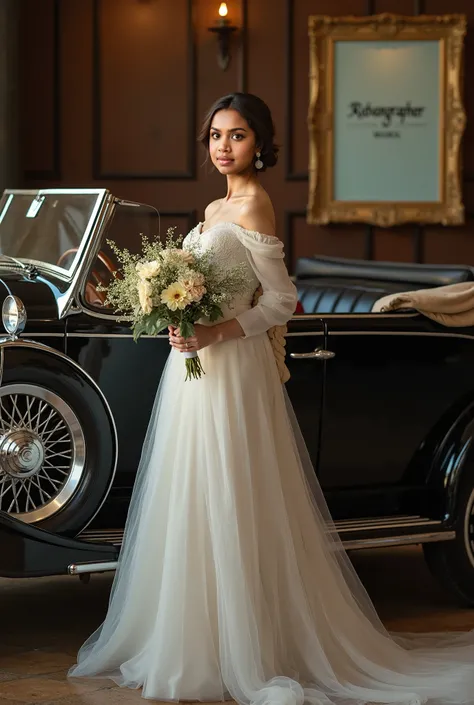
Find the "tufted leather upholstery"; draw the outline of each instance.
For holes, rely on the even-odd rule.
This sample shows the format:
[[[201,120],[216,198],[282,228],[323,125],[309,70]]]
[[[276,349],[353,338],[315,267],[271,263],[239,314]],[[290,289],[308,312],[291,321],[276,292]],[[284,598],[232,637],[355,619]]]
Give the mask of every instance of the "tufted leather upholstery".
[[[377,262],[330,257],[299,258],[296,263],[295,280],[300,300],[305,313],[369,313],[375,301],[386,294],[432,287],[474,280],[474,268],[467,266],[410,264],[391,262]]]

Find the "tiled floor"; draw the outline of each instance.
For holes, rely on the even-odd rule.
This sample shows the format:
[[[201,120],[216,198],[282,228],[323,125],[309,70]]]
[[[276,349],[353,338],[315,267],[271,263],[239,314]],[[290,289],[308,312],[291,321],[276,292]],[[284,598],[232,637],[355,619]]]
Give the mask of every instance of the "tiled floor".
[[[37,703],[44,705],[127,705],[131,703],[145,703],[138,691],[118,688],[109,680],[67,680],[66,671],[73,663],[78,647],[100,622],[106,610],[112,575],[93,576],[90,584],[85,585],[72,578],[59,578],[18,581],[0,580],[0,705],[22,705]],[[433,580],[426,569],[419,548],[360,552],[353,555],[354,562],[386,626],[391,630],[416,631],[461,630],[474,628],[474,610],[459,608]]]

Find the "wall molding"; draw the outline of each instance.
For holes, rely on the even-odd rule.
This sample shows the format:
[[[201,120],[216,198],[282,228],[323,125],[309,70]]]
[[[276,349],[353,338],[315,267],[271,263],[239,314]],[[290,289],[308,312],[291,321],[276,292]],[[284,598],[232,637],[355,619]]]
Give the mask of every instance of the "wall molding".
[[[138,180],[142,179],[159,180],[191,180],[196,178],[196,40],[194,22],[194,0],[187,0],[187,69],[188,97],[187,110],[189,125],[187,140],[187,169],[183,171],[155,171],[147,172],[109,171],[103,170],[101,162],[101,129],[102,125],[101,84],[101,48],[100,25],[100,10],[101,0],[93,0],[93,148],[93,177],[97,180],[109,179],[114,180]]]
[[[286,53],[285,78],[285,101],[286,105],[285,126],[285,153],[284,157],[285,177],[286,181],[308,181],[308,172],[295,172],[293,169],[293,139],[294,131],[293,108],[293,83],[294,61],[294,8],[295,0],[286,0],[286,34],[285,49]]]
[[[241,0],[241,15],[242,23],[240,35],[240,50],[239,81],[239,88],[240,92],[248,92],[248,0]]]
[[[60,55],[61,49],[60,4],[60,0],[53,0],[53,95],[52,99],[53,119],[53,138],[52,149],[53,153],[52,168],[43,170],[25,170],[23,174],[24,181],[37,181],[48,180],[57,181],[61,180],[61,129],[62,125],[61,106],[61,59]]]
[[[197,209],[181,210],[161,210],[157,209],[160,215],[160,219],[163,218],[187,218],[187,231],[189,232],[197,223]],[[160,227],[160,235],[164,235],[163,234]]]
[[[290,274],[292,274],[295,266],[294,257],[294,234],[293,230],[294,220],[297,218],[306,218],[306,208],[302,209],[286,209],[284,212],[284,233],[283,238],[285,253],[285,260]]]

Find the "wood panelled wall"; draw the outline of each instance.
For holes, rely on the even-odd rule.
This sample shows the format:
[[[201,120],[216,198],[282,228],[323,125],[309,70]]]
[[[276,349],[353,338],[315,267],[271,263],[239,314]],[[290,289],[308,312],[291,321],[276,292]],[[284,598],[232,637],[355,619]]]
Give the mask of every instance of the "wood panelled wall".
[[[20,82],[23,186],[33,187],[98,185],[110,188],[115,195],[154,204],[162,214],[164,227],[176,223],[183,232],[201,218],[206,203],[224,194],[225,182],[204,163],[204,154],[196,143],[196,133],[201,117],[216,97],[239,89],[259,94],[272,108],[281,147],[280,163],[261,178],[274,199],[280,235],[285,242],[290,268],[298,256],[321,254],[384,260],[474,264],[474,87],[466,80],[465,101],[469,118],[463,144],[463,179],[467,221],[465,227],[404,227],[384,229],[361,225],[314,227],[306,223],[308,141],[306,119],[308,103],[308,54],[307,19],[310,14],[370,14],[382,12],[417,14],[467,13],[470,24],[466,43],[465,74],[468,79],[474,70],[474,1],[466,0],[228,0],[229,16],[242,30],[233,40],[231,65],[225,73],[216,66],[216,37],[206,30],[215,22],[219,0],[21,0],[21,78]]]

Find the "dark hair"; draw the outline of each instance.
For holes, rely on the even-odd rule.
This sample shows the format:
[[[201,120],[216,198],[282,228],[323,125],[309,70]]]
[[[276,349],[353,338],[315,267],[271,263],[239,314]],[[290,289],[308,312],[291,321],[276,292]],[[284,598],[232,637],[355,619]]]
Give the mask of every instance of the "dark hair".
[[[247,122],[256,135],[257,148],[261,153],[261,160],[264,166],[259,171],[264,171],[269,167],[274,166],[277,162],[279,147],[274,143],[275,130],[270,110],[264,101],[253,94],[236,92],[225,96],[219,99],[212,105],[203,122],[198,139],[209,151],[210,129],[214,115],[221,110],[232,109],[237,111]]]

